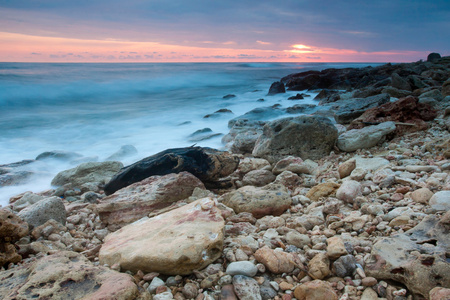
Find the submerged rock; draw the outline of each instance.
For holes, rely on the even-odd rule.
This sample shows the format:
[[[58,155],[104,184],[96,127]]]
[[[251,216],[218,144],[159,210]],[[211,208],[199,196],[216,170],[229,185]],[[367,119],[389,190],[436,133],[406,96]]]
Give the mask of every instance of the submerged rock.
[[[224,221],[219,210],[211,199],[204,198],[153,218],[145,218],[128,225],[106,237],[99,254],[100,263],[112,265],[118,264],[122,270],[150,272],[156,272],[169,275],[185,275],[204,268],[222,255]]]
[[[280,93],[285,93],[285,87],[283,83],[281,82],[273,82],[269,89],[268,95],[272,95]]]

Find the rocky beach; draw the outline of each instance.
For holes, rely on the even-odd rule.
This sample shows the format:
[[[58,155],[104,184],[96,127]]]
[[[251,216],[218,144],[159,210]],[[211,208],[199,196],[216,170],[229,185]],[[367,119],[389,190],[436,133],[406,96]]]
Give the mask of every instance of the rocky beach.
[[[299,91],[291,100],[293,105],[286,109],[277,105],[254,109],[229,121],[229,132],[221,139],[227,151],[197,146],[175,148],[152,154],[128,166],[116,160],[135,150],[126,147],[106,162],[84,162],[57,174],[52,181],[53,189],[37,192],[24,192],[11,198],[8,205],[0,209],[0,295],[2,299],[188,299],[205,300],[220,299],[335,300],[339,299],[450,300],[450,57],[432,53],[424,61],[359,68],[328,69],[291,74],[272,84],[267,94],[275,95],[289,91]],[[19,167],[31,162],[23,161],[0,166],[0,178],[6,183],[26,175]],[[43,156],[74,160],[74,154],[48,151]],[[312,90],[317,104],[301,104]],[[195,138],[210,139],[212,133],[205,131]],[[292,117],[272,118],[281,113],[292,113]],[[226,114],[226,109],[208,116]]]

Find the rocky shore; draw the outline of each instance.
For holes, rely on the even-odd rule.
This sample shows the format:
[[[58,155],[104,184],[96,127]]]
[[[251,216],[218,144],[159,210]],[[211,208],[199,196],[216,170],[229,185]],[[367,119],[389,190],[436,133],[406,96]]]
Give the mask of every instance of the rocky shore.
[[[118,161],[87,162],[60,173],[53,180],[54,189],[38,193],[26,192],[11,198],[9,206],[0,209],[0,295],[2,299],[242,299],[318,299],[396,299],[450,300],[450,58],[433,53],[424,61],[358,69],[331,69],[293,74],[272,85],[268,95],[294,90],[318,90],[317,105],[310,114],[269,121],[259,117],[276,108],[246,114],[229,121],[230,132],[222,139],[229,152],[199,147],[169,149],[125,167]],[[2,177],[6,180],[23,162],[0,167]],[[299,94],[294,98],[296,110],[307,109],[301,103],[303,96]]]

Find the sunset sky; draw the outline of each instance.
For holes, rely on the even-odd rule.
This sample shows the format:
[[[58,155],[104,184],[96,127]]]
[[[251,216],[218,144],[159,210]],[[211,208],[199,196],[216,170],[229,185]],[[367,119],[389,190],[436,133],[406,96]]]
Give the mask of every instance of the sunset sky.
[[[280,1],[258,0],[223,0],[80,0],[76,1],[56,0],[0,0],[0,62],[213,62],[250,61],[336,62],[408,62],[423,59],[431,52],[438,52],[442,55],[450,55],[450,0],[421,1],[413,0],[376,0],[372,1],[320,0],[284,0]]]

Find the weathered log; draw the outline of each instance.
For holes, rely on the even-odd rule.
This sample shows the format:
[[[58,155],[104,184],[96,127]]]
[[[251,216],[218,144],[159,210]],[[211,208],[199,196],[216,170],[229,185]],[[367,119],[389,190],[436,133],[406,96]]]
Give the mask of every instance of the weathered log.
[[[164,175],[186,171],[192,174],[204,182],[210,183],[228,175],[235,171],[239,163],[239,159],[229,153],[210,148],[196,147],[188,147],[184,148],[179,148],[169,149],[143,159],[133,164],[123,168],[106,184],[104,190],[107,196],[120,189],[154,175]]]

